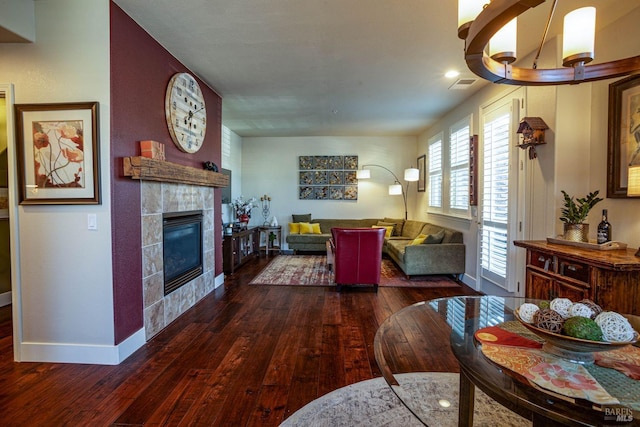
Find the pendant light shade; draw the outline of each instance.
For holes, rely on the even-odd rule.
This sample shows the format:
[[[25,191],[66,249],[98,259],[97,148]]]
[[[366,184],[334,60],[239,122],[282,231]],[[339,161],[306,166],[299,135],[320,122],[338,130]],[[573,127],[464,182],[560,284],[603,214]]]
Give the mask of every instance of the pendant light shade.
[[[517,32],[517,18],[514,18],[497,32],[490,40],[489,45],[489,54],[491,58],[499,62],[508,64],[514,62],[516,58]]]
[[[592,61],[594,57],[595,24],[596,12],[595,7],[584,7],[572,11],[565,15],[563,31],[563,66],[570,66],[577,63],[587,63]]]
[[[404,180],[409,182],[414,181],[418,181],[419,179],[419,170],[416,168],[409,168],[404,170]]]
[[[458,33],[460,38],[466,38],[466,34],[471,23],[477,16],[482,10],[486,1],[480,0],[458,0]]]

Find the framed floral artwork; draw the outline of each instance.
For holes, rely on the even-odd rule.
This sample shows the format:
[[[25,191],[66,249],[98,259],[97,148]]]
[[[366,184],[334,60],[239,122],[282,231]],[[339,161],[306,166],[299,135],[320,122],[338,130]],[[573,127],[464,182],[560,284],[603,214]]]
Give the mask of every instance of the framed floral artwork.
[[[15,104],[17,143],[19,199],[21,204],[100,204],[98,117],[98,102],[93,102],[81,103],[37,104]]]
[[[608,149],[607,172],[607,198],[628,198],[627,191],[628,175],[630,166],[640,166],[640,76],[636,75],[616,81],[609,85]]]
[[[417,192],[426,192],[426,155],[422,155],[417,158],[417,167],[419,171],[419,178],[417,184]]]

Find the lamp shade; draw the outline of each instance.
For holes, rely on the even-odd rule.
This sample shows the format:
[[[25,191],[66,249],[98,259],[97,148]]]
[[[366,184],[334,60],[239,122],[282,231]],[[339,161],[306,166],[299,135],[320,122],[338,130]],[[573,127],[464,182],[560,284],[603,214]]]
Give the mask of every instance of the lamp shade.
[[[465,24],[472,22],[479,14],[481,12],[486,1],[480,0],[458,0],[458,28]]]
[[[505,62],[510,63],[516,60],[517,31],[517,18],[514,18],[498,31],[494,35],[490,40],[489,45],[489,56],[499,62]]]
[[[362,170],[357,170],[356,174],[356,178],[359,179],[369,179],[370,177],[370,170],[368,169],[360,169]]]
[[[398,183],[394,184],[389,185],[389,190],[388,194],[391,195],[401,195],[402,193],[402,185]]]
[[[563,31],[563,66],[570,66],[579,62],[590,62],[594,57],[595,22],[596,16],[596,11],[595,7],[583,7],[572,11],[565,15]]]
[[[409,168],[404,170],[404,180],[407,181],[418,181],[420,172],[417,168]]]
[[[631,166],[628,170],[628,179],[627,196],[640,196],[640,166]]]

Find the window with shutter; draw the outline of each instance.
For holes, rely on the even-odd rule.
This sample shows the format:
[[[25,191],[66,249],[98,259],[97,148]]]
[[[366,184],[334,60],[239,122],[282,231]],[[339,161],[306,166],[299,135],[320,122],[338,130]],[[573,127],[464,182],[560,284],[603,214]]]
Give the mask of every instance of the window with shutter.
[[[440,134],[435,137],[430,139],[428,143],[428,156],[429,184],[429,211],[441,211],[442,207],[442,183],[443,179],[442,160],[442,135]]]
[[[467,212],[469,204],[469,138],[470,128],[468,120],[452,127],[450,136],[449,157],[450,172],[449,209]]]

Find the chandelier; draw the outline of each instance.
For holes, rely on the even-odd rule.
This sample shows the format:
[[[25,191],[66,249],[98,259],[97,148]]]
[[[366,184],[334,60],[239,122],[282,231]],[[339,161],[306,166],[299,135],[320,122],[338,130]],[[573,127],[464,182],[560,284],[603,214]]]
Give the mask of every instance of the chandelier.
[[[640,72],[640,55],[602,63],[586,65],[594,59],[595,7],[586,7],[574,10],[565,16],[563,34],[563,68],[537,69],[537,64],[558,0],[553,0],[551,10],[537,54],[531,68],[519,67],[510,64],[516,60],[516,39],[517,17],[526,11],[545,2],[545,0],[491,0],[487,5],[485,0],[458,0],[458,36],[465,41],[465,60],[470,70],[480,77],[495,83],[530,86],[572,84],[594,81],[623,76]]]

